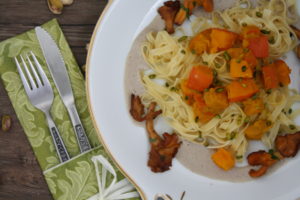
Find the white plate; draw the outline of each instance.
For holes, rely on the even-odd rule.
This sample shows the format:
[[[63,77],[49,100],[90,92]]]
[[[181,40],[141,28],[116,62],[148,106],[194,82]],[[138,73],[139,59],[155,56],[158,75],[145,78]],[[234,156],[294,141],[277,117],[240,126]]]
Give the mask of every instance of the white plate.
[[[98,130],[99,135],[106,148],[121,169],[127,176],[138,188],[142,198],[152,200],[157,193],[168,194],[175,200],[179,199],[183,191],[186,191],[185,200],[233,199],[246,200],[260,199],[263,200],[272,199],[293,200],[300,197],[300,161],[299,157],[290,161],[270,176],[266,176],[246,183],[234,183],[210,179],[193,173],[187,169],[176,160],[174,160],[172,169],[164,173],[160,173],[156,174],[151,172],[147,165],[149,146],[144,127],[134,124],[128,111],[127,102],[124,89],[124,75],[126,58],[135,37],[155,16],[157,7],[161,4],[162,0],[113,0],[109,5],[100,19],[94,33],[90,47],[87,65],[87,88],[89,104],[94,123]],[[294,55],[290,55],[289,64],[295,66],[297,61]],[[299,76],[298,71],[293,73],[294,78]]]

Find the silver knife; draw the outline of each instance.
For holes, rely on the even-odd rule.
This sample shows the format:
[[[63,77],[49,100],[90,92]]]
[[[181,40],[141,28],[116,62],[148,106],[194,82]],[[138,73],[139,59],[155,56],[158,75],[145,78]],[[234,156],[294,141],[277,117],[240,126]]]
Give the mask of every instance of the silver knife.
[[[66,66],[60,51],[57,45],[53,39],[47,31],[40,27],[36,27],[35,30],[37,37],[47,64],[53,79],[60,95],[63,101],[63,102],[67,109],[72,123],[81,152],[88,151],[91,147],[79,117],[75,104],[73,93],[71,87],[69,77],[66,68]]]

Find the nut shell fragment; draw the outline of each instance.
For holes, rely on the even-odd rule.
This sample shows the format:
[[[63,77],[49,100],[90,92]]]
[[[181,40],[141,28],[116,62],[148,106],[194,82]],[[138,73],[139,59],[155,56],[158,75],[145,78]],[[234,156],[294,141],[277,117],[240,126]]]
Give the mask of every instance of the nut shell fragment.
[[[8,115],[4,115],[2,118],[1,123],[2,131],[7,132],[9,129],[10,131],[10,129],[12,125],[12,120],[10,116]]]
[[[63,4],[61,0],[47,0],[48,4],[48,6],[51,12],[55,14],[61,14],[63,9]]]
[[[62,0],[60,1],[64,4],[62,5],[71,5],[73,2],[73,0]]]

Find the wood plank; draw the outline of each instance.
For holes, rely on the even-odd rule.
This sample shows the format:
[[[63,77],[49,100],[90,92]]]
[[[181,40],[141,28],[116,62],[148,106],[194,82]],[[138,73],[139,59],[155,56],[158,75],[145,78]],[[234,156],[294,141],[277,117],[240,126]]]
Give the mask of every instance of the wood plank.
[[[11,129],[7,132],[0,131],[0,148],[1,146],[0,155],[0,199],[6,200],[11,199],[43,199],[47,200],[52,198],[41,171],[33,152],[22,128],[19,123],[5,90],[0,82],[0,115],[9,115],[12,117],[13,125]]]
[[[61,24],[91,25],[95,24],[102,10],[106,4],[108,0],[74,0],[73,4],[64,8],[64,12],[60,15],[55,15],[49,11],[48,6],[46,0],[0,0],[0,24],[27,24],[38,25],[43,23],[57,16]]]
[[[0,0],[0,41],[7,39],[16,35],[22,33],[55,17],[57,18],[73,52],[80,66],[85,65],[86,53],[85,45],[89,42],[94,26],[106,4],[108,0],[75,0],[72,6],[66,7],[62,15],[55,15],[50,12],[48,8],[45,0]],[[6,114],[12,116],[13,120],[13,128],[8,132],[4,133],[0,130],[0,200],[50,200],[52,198],[39,166],[23,130],[19,123],[8,97],[0,80],[0,116]]]

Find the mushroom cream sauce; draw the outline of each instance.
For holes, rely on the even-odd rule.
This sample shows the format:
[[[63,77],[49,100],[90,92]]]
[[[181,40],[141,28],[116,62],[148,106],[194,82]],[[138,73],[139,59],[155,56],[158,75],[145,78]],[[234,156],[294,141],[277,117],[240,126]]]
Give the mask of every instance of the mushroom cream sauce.
[[[228,171],[224,171],[214,164],[214,163],[211,159],[211,155],[214,151],[203,146],[195,143],[190,142],[182,138],[182,143],[176,156],[176,159],[184,166],[193,172],[202,176],[205,176],[209,178],[228,181],[233,182],[243,182],[255,180],[249,176],[248,173],[250,166],[236,167]],[[133,93],[137,95],[142,95],[145,90],[143,85],[141,81],[140,71],[149,69],[142,55],[141,48],[142,43],[146,40],[146,35],[150,32],[164,30],[164,21],[157,15],[154,19],[135,39],[133,43],[130,51],[127,58],[125,76],[125,83],[126,99],[128,99],[128,111],[129,109],[129,104],[130,94]],[[231,7],[235,4],[236,0],[214,0],[214,10],[223,10]],[[269,170],[268,175],[269,175],[278,168],[283,165],[285,161],[281,161],[276,165]],[[194,14],[196,16],[208,16],[202,9],[198,9]],[[251,0],[251,3],[256,3],[256,0]]]

